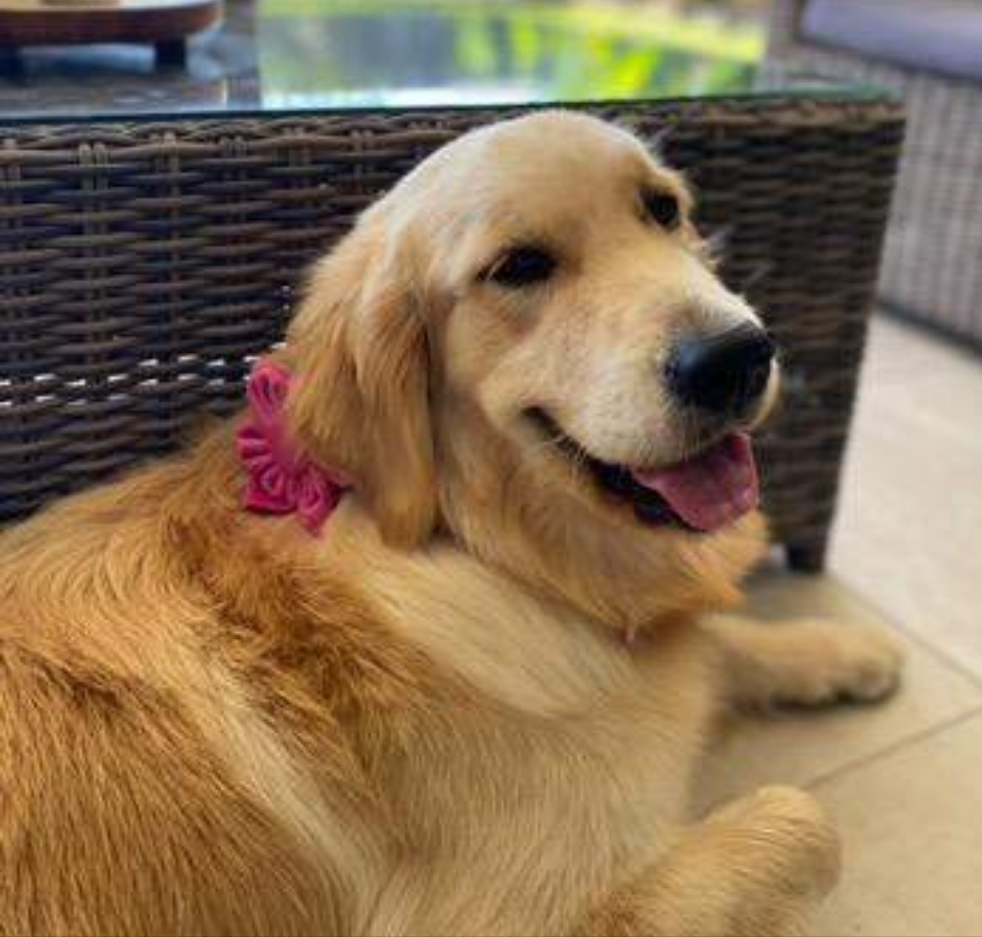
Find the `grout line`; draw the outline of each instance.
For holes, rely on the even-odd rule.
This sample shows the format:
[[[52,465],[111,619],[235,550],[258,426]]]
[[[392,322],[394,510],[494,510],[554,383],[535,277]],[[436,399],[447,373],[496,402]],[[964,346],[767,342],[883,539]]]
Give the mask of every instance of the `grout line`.
[[[891,616],[884,616],[887,623],[902,633],[905,638],[922,651],[934,657],[937,661],[953,670],[966,679],[977,689],[982,690],[982,676],[970,667],[966,666],[919,633],[913,630],[908,624],[901,622],[892,622]]]
[[[816,778],[804,785],[806,789],[813,790],[846,774],[863,768],[875,762],[893,755],[906,748],[915,746],[935,736],[949,731],[982,715],[982,706],[977,706],[964,713],[891,744],[883,749],[857,759]]]
[[[887,611],[878,600],[868,595],[864,589],[852,583],[830,564],[830,569],[823,575],[833,582],[844,588],[849,595],[859,600],[878,619],[880,625],[901,633],[905,639],[969,681],[975,689],[982,690],[982,674],[963,664],[917,631],[907,622],[907,617]]]

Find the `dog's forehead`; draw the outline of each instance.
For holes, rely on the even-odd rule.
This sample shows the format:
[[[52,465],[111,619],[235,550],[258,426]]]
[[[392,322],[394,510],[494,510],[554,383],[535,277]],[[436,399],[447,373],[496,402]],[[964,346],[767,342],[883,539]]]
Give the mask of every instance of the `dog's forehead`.
[[[675,176],[652,155],[640,140],[625,129],[590,116],[566,112],[545,112],[497,124],[468,134],[431,156],[401,187],[411,208],[423,204],[432,222],[439,216],[460,220],[467,217],[486,219],[490,215],[560,220],[581,213],[584,201],[595,208],[606,193],[610,205],[628,204],[628,193],[664,174],[667,186]]]
[[[554,111],[541,113],[499,123],[472,135],[472,143],[482,145],[492,153],[521,156],[531,151],[556,158],[568,154],[588,155],[594,159],[630,159],[643,156],[644,150],[638,139],[624,128],[588,115],[569,112]]]
[[[443,194],[488,196],[493,193],[541,191],[558,185],[573,186],[646,178],[663,167],[636,136],[617,126],[586,115],[563,112],[544,112],[489,126],[473,132],[446,146],[424,162],[407,182],[439,187]]]
[[[504,241],[539,241],[566,245],[572,250],[586,250],[586,236],[595,241],[610,237],[629,218],[636,219],[640,189],[657,188],[675,191],[687,206],[691,202],[683,178],[663,163],[630,131],[587,115],[558,111],[541,113],[492,125],[465,135],[426,159],[366,215],[368,223],[384,220],[389,231],[400,230],[410,236],[421,254],[457,258],[442,273],[448,281],[466,277],[472,263],[487,259]]]
[[[462,150],[461,158],[507,189],[513,183],[524,188],[530,185],[549,185],[554,182],[582,183],[608,180],[614,182],[623,177],[643,177],[655,168],[651,157],[637,138],[617,126],[583,115],[558,112],[548,112],[504,123],[488,129],[484,134],[474,134],[469,151]]]

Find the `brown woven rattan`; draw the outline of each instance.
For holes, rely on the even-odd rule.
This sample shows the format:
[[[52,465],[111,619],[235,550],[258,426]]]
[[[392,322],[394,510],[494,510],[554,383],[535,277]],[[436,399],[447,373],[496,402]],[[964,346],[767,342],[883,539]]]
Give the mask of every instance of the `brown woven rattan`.
[[[52,499],[115,474],[179,446],[205,412],[227,414],[239,406],[249,358],[280,339],[303,268],[345,232],[356,213],[428,153],[473,126],[506,116],[508,111],[464,110],[401,113],[186,119],[113,123],[7,125],[0,148],[0,524],[21,519]],[[820,567],[830,526],[902,128],[900,112],[888,101],[761,99],[594,107],[653,136],[670,127],[662,146],[670,160],[687,170],[701,194],[700,218],[706,230],[728,229],[726,277],[760,306],[785,351],[786,401],[763,445],[767,501],[776,536],[799,567]]]

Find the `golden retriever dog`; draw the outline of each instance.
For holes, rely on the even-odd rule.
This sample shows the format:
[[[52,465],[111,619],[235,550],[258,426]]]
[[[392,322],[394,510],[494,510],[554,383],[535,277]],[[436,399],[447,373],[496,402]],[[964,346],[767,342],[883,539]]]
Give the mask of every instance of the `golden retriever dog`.
[[[191,450],[104,488],[67,499],[0,537],[0,934],[344,934],[794,934],[838,878],[839,841],[827,817],[806,792],[771,787],[696,821],[686,807],[691,772],[723,704],[815,703],[883,697],[896,683],[901,661],[891,640],[852,625],[813,622],[767,627],[726,615],[765,543],[748,432],[763,418],[777,390],[775,351],[753,310],[719,281],[692,221],[685,183],[628,132],[588,117],[552,111],[470,133],[430,158],[373,207],[316,270],[275,364],[292,378],[280,427],[307,461],[351,482],[331,516],[313,532],[294,515],[245,510],[246,471],[236,438],[247,416],[215,429]]]

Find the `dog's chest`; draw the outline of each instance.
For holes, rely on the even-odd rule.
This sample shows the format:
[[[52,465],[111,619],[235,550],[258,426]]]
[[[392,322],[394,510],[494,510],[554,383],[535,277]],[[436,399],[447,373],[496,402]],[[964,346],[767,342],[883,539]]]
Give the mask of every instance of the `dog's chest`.
[[[396,628],[450,675],[472,690],[475,703],[449,718],[450,727],[428,739],[428,752],[400,776],[417,835],[436,851],[445,850],[515,892],[554,887],[557,870],[578,880],[569,887],[603,881],[652,861],[683,810],[686,784],[710,705],[703,667],[684,637],[631,650],[618,637],[515,589],[514,584],[472,564],[421,563],[391,587],[380,581],[376,591]]]

